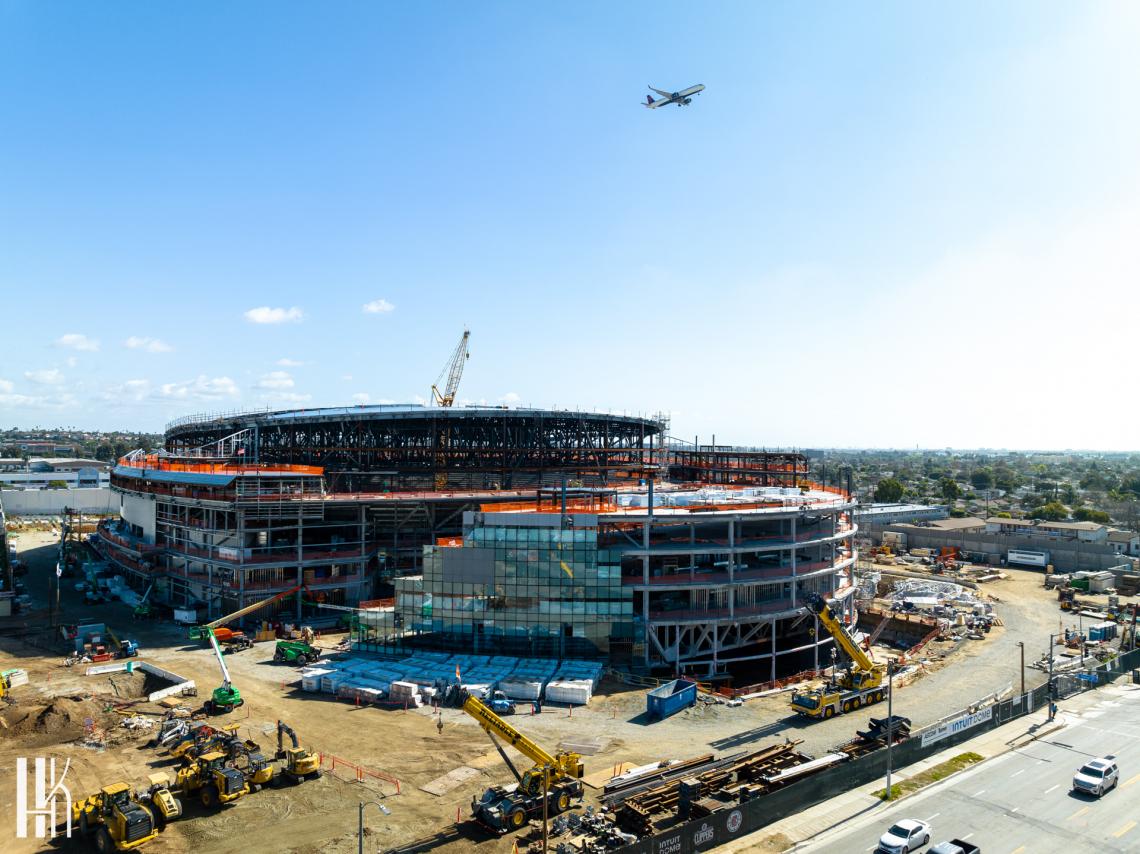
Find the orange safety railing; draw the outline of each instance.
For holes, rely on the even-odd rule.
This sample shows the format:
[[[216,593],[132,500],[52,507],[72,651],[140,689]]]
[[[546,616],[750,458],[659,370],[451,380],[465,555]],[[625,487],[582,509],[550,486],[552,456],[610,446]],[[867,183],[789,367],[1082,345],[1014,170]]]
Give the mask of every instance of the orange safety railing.
[[[507,502],[480,504],[481,512],[511,512],[515,511],[556,513],[561,512],[563,505],[560,500],[548,501],[536,500],[529,501]],[[616,512],[619,506],[612,502],[602,500],[582,499],[568,499],[565,503],[565,510],[573,512],[598,513]]]
[[[273,473],[284,473],[321,476],[324,472],[323,467],[291,464],[262,464],[200,463],[180,461],[156,455],[146,455],[131,457],[123,457],[118,460],[118,465],[132,468],[148,470],[192,473],[234,475],[256,474],[260,472]]]

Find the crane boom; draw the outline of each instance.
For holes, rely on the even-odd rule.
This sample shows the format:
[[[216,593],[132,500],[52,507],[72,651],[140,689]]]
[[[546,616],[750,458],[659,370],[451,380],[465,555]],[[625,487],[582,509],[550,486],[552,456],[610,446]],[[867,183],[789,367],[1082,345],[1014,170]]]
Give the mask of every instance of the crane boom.
[[[468,696],[464,703],[463,710],[475,719],[490,735],[498,737],[532,760],[536,765],[560,767],[558,760],[501,718],[474,696]]]
[[[273,602],[291,595],[304,588],[304,584],[294,586],[288,590],[259,601],[222,617],[201,627],[201,630],[219,628],[235,620],[272,603]]]
[[[433,402],[442,407],[452,407],[462,375],[465,361],[469,358],[467,346],[471,331],[465,329],[459,343],[431,390]],[[446,373],[447,381],[442,393],[438,387]]]
[[[834,618],[826,601],[818,594],[812,593],[807,595],[807,604],[816,614],[821,622],[847,656],[856,666],[860,671],[871,671],[875,665],[866,653],[862,650],[842,623]]]

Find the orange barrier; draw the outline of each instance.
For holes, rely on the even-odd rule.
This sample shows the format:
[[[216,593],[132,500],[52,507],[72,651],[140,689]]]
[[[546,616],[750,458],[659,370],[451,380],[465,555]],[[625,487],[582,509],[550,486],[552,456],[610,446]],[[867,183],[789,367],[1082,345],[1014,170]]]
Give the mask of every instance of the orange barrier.
[[[273,473],[286,473],[321,476],[324,472],[324,467],[289,464],[245,464],[237,465],[214,463],[194,463],[177,461],[155,455],[147,455],[130,459],[123,457],[118,460],[118,465],[130,468],[177,472],[232,475],[256,474],[260,472]]]
[[[330,761],[329,772],[334,775],[338,768],[347,768],[353,773],[353,782],[364,783],[370,777],[395,785],[397,795],[401,793],[400,783],[398,779],[383,772],[377,772],[336,756],[335,755],[320,753],[321,767],[324,767],[326,759]]]

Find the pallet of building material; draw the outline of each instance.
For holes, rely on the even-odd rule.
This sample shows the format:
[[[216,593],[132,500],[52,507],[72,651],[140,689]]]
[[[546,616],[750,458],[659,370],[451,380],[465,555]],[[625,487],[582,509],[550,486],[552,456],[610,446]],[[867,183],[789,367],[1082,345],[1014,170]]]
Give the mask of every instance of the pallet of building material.
[[[545,688],[545,698],[547,702],[563,703],[573,705],[586,705],[592,697],[592,684],[587,680],[579,681],[551,681]]]

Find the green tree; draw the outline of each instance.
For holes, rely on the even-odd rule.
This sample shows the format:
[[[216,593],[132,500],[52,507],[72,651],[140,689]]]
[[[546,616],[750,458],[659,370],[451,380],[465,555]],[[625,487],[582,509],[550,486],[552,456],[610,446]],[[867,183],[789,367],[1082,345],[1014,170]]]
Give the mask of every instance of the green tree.
[[[1032,511],[1032,517],[1038,519],[1049,521],[1061,521],[1067,519],[1069,515],[1068,510],[1064,505],[1059,502],[1054,500],[1042,505]]]
[[[1107,512],[1086,507],[1080,507],[1073,511],[1073,516],[1076,520],[1083,521],[1090,521],[1105,524],[1111,523],[1111,517]]]
[[[874,493],[875,502],[891,503],[898,502],[902,497],[905,491],[903,484],[897,479],[893,477],[881,479],[876,486]]]
[[[991,470],[987,468],[974,470],[970,477],[970,481],[976,490],[987,490],[991,488],[993,484],[993,475]]]
[[[953,501],[961,497],[962,492],[956,481],[948,477],[943,477],[940,483],[940,489],[943,498]]]

